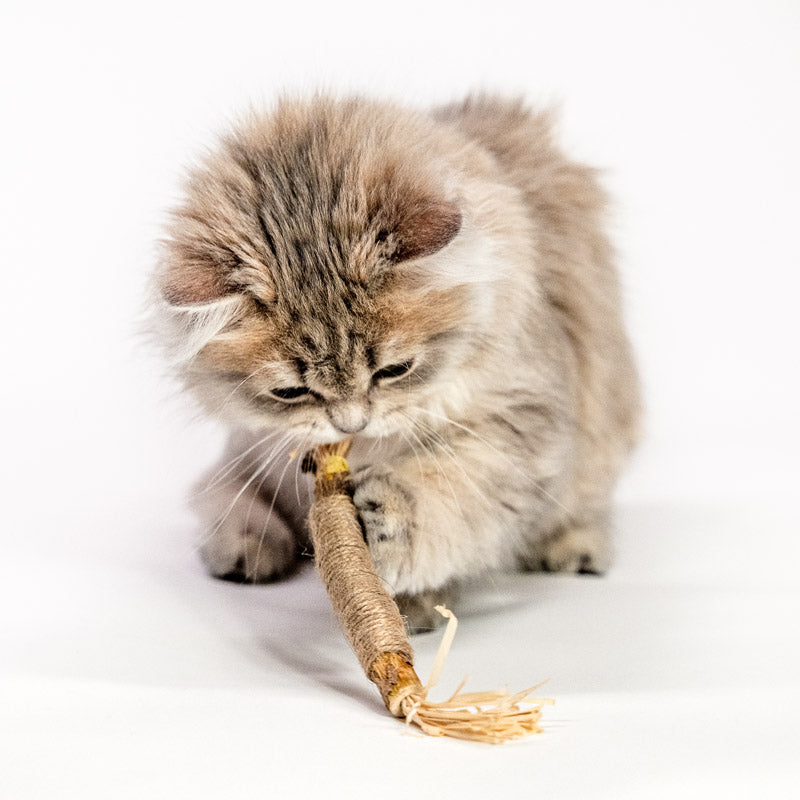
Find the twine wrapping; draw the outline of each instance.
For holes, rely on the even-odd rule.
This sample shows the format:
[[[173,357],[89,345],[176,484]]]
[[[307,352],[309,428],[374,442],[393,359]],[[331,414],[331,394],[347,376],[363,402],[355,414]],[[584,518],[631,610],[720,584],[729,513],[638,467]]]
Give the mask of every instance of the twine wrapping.
[[[536,686],[512,696],[505,692],[460,693],[463,685],[446,702],[434,703],[427,700],[428,691],[436,684],[456,630],[457,620],[450,610],[436,607],[449,621],[428,682],[424,687],[413,668],[413,651],[407,637],[402,616],[375,572],[352,498],[353,488],[346,459],[349,442],[318,447],[311,458],[315,471],[315,499],[309,519],[317,567],[343,629],[367,677],[376,684],[388,710],[394,715],[416,725],[429,735],[444,735],[491,743],[500,743],[541,731],[539,724],[543,705],[552,704],[552,700],[529,696]]]

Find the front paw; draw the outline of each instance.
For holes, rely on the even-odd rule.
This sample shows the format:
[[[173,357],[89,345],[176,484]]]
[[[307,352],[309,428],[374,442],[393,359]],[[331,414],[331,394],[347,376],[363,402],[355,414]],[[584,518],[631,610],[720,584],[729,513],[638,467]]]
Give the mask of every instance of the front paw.
[[[287,574],[294,566],[297,554],[297,547],[293,533],[286,523],[267,505],[258,498],[254,498],[241,506],[230,509],[221,520],[215,523],[200,545],[200,554],[210,573],[216,577],[238,583],[260,583],[270,581]]]
[[[363,522],[367,542],[376,571],[392,593],[400,592],[410,579],[414,510],[414,500],[410,491],[389,474],[369,474],[357,483],[353,500]]]

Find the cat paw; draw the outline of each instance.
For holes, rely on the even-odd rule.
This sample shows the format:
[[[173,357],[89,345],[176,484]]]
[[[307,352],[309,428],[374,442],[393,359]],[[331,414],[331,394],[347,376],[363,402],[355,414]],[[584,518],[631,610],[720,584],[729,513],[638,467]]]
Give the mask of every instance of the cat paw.
[[[357,483],[353,499],[364,526],[367,544],[377,573],[392,592],[400,588],[410,570],[411,550],[411,532],[413,525],[413,499],[408,490],[386,474],[370,474]]]
[[[611,560],[611,550],[607,531],[591,527],[574,527],[563,529],[540,545],[539,556],[541,569],[551,572],[561,572],[587,574],[603,574],[608,570]]]
[[[293,533],[280,517],[275,514],[270,515],[268,507],[261,507],[250,512],[245,520],[240,514],[232,514],[221,523],[217,524],[200,546],[200,554],[207,568],[212,575],[224,580],[241,583],[261,583],[276,579],[290,572],[296,561],[297,547]]]

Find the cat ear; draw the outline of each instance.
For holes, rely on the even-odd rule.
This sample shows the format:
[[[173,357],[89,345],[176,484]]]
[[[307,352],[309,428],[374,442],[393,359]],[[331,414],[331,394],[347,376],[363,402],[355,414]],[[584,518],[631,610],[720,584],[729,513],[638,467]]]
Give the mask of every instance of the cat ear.
[[[231,293],[230,287],[226,284],[222,269],[216,265],[205,262],[195,262],[179,260],[168,264],[162,274],[160,281],[160,289],[163,299],[172,306],[208,305],[220,301]]]
[[[155,316],[161,326],[159,331],[175,364],[189,363],[240,314],[242,296],[225,279],[224,267],[212,261],[183,258],[173,242],[168,243],[168,253],[157,274],[154,288],[163,302],[154,306],[162,312]]]
[[[400,213],[393,232],[396,245],[390,259],[395,262],[431,255],[442,249],[453,240],[461,228],[462,215],[458,207],[453,203],[442,201],[428,201],[422,200],[399,209]]]

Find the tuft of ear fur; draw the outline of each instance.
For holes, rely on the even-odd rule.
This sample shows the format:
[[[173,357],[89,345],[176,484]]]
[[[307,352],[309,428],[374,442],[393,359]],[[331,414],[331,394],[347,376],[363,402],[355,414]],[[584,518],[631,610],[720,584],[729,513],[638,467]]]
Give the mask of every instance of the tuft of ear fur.
[[[236,291],[229,279],[239,262],[231,248],[221,241],[217,232],[235,228],[232,224],[226,228],[224,220],[207,222],[197,218],[206,210],[201,206],[197,209],[183,207],[173,212],[171,224],[167,231],[167,237],[162,241],[160,265],[157,275],[157,283],[163,300],[174,307],[199,306],[216,302]]]
[[[169,265],[161,279],[161,295],[168,304],[176,306],[199,306],[214,303],[224,298],[231,291],[226,283],[221,269],[207,263],[197,263],[178,261]]]
[[[194,252],[195,244],[174,236],[162,243],[162,257],[152,285],[153,307],[157,328],[163,345],[168,352],[168,358],[175,365],[188,364],[207,344],[220,335],[240,316],[245,300],[240,287],[233,286],[226,278],[230,265],[221,257],[216,260]]]
[[[453,240],[461,228],[462,216],[458,207],[453,202],[421,200],[401,208],[398,221],[394,230],[396,246],[390,260],[397,262],[431,255],[442,249]]]
[[[203,349],[213,340],[221,336],[240,316],[243,310],[243,296],[234,294],[210,303],[177,305],[165,300],[162,294],[152,306],[153,318],[151,323],[166,354],[169,361],[175,367],[188,366]]]

